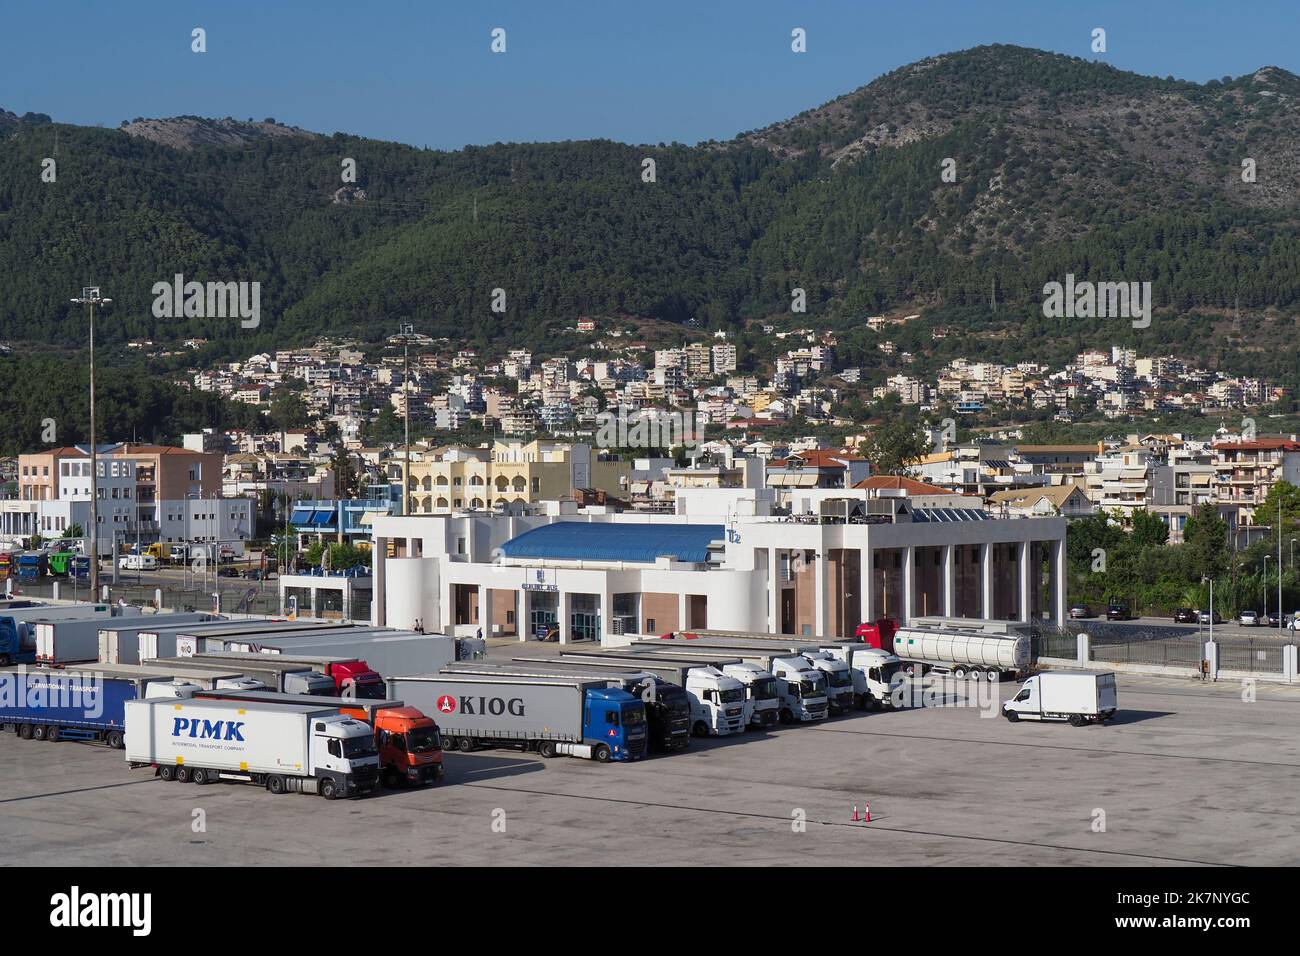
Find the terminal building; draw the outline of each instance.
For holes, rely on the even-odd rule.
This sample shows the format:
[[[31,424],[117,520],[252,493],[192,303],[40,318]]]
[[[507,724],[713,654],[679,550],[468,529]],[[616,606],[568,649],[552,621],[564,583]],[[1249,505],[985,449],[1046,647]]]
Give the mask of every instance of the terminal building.
[[[671,513],[622,512],[563,499],[495,512],[378,516],[372,520],[376,555],[372,623],[407,628],[419,622],[425,631],[527,640],[558,625],[560,641],[601,640],[607,635],[658,634],[693,628],[773,633],[826,638],[851,637],[858,623],[888,616],[904,622],[923,614],[1017,621],[1065,619],[1065,517],[993,518],[973,500],[935,488],[921,495],[913,488],[773,489],[752,481],[745,488],[679,488]]]

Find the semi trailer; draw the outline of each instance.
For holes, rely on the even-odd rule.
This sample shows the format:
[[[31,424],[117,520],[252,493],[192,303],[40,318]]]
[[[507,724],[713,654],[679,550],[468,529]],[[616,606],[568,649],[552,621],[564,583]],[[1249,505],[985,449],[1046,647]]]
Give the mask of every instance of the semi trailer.
[[[1076,727],[1091,723],[1104,723],[1113,717],[1117,709],[1117,692],[1115,674],[1111,672],[1046,671],[1026,679],[1016,696],[1002,704],[1003,715],[1012,723],[1019,720],[1066,721]]]
[[[276,654],[225,651],[196,654],[186,659],[222,666],[260,666],[269,662],[276,665],[296,665],[313,670],[329,678],[339,696],[357,700],[383,700],[386,692],[383,678],[363,660],[353,657],[336,657],[317,655]]]
[[[648,749],[654,753],[664,753],[686,748],[690,741],[690,701],[684,689],[653,674],[632,667],[622,672],[605,672],[599,669],[559,660],[544,660],[517,658],[510,662],[474,661],[452,663],[443,668],[442,674],[480,674],[535,677],[549,677],[560,676],[590,680],[603,680],[641,700],[645,706],[649,736]]]
[[[702,662],[715,662],[721,658],[749,665],[760,673],[769,675],[775,680],[777,720],[781,723],[807,722],[825,719],[830,711],[826,675],[799,653],[795,653],[786,648],[757,648],[752,645],[719,646],[693,641],[678,650],[676,645],[664,645],[657,655],[686,660],[698,660]],[[648,643],[637,647],[657,648],[661,646]]]
[[[536,752],[547,758],[562,755],[591,759],[599,762],[636,760],[646,756],[647,744],[645,709],[640,700],[621,690],[608,687],[606,681],[589,681],[566,677],[542,678],[435,674],[388,678],[389,696],[406,700],[438,718],[446,747],[470,752],[481,747],[510,747]]]
[[[1031,663],[1031,635],[1010,627],[1004,632],[981,627],[967,627],[944,623],[922,622],[898,628],[888,640],[889,645],[879,648],[895,655],[916,675],[932,672],[963,678],[985,679],[997,683],[1005,675],[1022,676],[1029,670]]]
[[[259,682],[266,688],[278,692],[312,696],[336,697],[337,689],[333,680],[303,664],[276,662],[272,659],[240,662],[236,665],[218,665],[214,662],[194,660],[190,658],[161,658],[142,661],[144,665],[172,670],[182,677],[187,674],[210,672],[215,665],[240,673]]]
[[[36,643],[35,659],[37,663],[54,664],[97,662],[99,651],[98,632],[104,621],[94,616],[83,616],[79,618],[45,618],[29,619],[28,624],[34,626]],[[112,617],[128,619],[141,617],[140,608],[129,606],[115,609]]]
[[[143,616],[111,622],[102,622],[98,632],[98,660],[102,663],[136,664],[141,660],[139,634],[144,631],[159,632],[172,631],[215,619],[215,614],[201,612],[180,612]],[[173,656],[154,653],[146,657]]]
[[[185,656],[206,650],[226,650],[225,643],[227,639],[256,641],[261,636],[307,630],[317,631],[324,629],[323,625],[265,619],[248,619],[243,621],[223,620],[213,620],[195,624],[191,627],[176,632],[174,644],[169,638],[160,645],[154,632],[144,631],[140,632],[141,644],[141,659],[156,657]],[[330,630],[346,630],[351,625],[334,625]]]
[[[902,704],[894,694],[895,683],[903,667],[902,661],[895,655],[876,648],[854,643],[827,644],[819,650],[844,662],[849,666],[854,692],[854,706],[860,709],[874,710]]]
[[[129,700],[125,706],[125,756],[130,768],[152,768],[162,780],[206,784],[229,780],[263,786],[273,794],[289,792],[317,793],[328,799],[362,796],[374,790],[381,771],[372,727],[329,707],[304,706],[298,707],[243,701],[196,699],[181,701]]]
[[[62,669],[30,669],[19,667],[0,671],[0,726],[24,739],[56,741],[60,739],[96,740],[121,749],[124,724],[124,706],[127,701],[141,698],[176,699],[190,696],[206,687],[228,686],[231,690],[248,689],[250,682],[237,675],[192,675],[179,683],[170,671],[133,665],[96,665],[92,668]]]
[[[268,654],[347,656],[363,657],[371,668],[385,677],[416,673],[435,673],[447,664],[458,660],[475,659],[474,639],[458,639],[441,635],[427,635],[394,629],[357,627],[338,634],[302,634],[268,635],[258,639],[261,651]],[[239,643],[227,643],[227,651],[244,649]]]
[[[107,618],[111,616],[111,607],[105,603],[47,606],[28,603],[28,606],[11,606],[0,610],[0,666],[15,663],[33,663],[36,659],[36,633],[35,622],[42,620],[49,621],[67,619],[96,618]]]
[[[318,697],[311,700],[312,707],[336,708],[342,714],[364,722],[372,727],[381,767],[381,783],[390,788],[406,785],[421,785],[438,780],[443,773],[441,736],[437,724],[419,709],[405,705],[402,700],[361,700],[338,697]],[[194,698],[219,699],[288,706],[303,706],[302,696],[262,690],[245,691],[201,690],[194,694]]]
[[[690,727],[693,736],[723,736],[742,732],[746,726],[746,696],[744,687],[737,678],[729,677],[709,663],[654,654],[561,652],[561,660],[608,667],[646,671],[683,688],[690,702]]]

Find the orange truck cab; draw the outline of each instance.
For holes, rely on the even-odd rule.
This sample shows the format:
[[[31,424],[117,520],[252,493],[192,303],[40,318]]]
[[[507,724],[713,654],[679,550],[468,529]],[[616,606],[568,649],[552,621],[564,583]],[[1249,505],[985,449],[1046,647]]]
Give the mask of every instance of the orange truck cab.
[[[300,706],[308,702],[315,708],[336,708],[344,715],[368,723],[373,727],[380,760],[382,783],[389,788],[406,785],[421,785],[438,780],[442,774],[442,738],[436,722],[415,707],[406,706],[401,700],[378,700],[309,696],[261,690],[218,690],[194,693],[195,698],[254,701],[259,703]]]

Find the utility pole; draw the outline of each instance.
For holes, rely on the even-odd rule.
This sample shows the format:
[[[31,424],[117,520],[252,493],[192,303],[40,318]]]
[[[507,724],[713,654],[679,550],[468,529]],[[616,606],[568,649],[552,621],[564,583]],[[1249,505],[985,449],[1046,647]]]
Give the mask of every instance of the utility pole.
[[[90,556],[90,579],[91,601],[99,600],[98,510],[97,503],[97,457],[95,415],[95,368],[94,359],[95,337],[95,305],[108,306],[114,300],[100,296],[100,287],[83,287],[80,297],[70,299],[73,304],[87,304],[89,317],[89,413],[91,501]],[[116,569],[116,557],[114,553],[114,566]]]
[[[1278,492],[1278,526],[1277,530],[1278,548],[1277,568],[1278,572],[1278,604],[1279,634],[1282,630],[1282,620],[1284,616],[1283,608],[1282,573],[1282,491],[1279,483],[1274,485]]]
[[[403,348],[404,371],[403,382],[404,437],[403,500],[403,515],[410,515],[410,411],[411,399],[409,387],[409,343],[416,340],[413,324],[403,324],[398,334],[391,336],[388,341],[395,344],[400,343]]]

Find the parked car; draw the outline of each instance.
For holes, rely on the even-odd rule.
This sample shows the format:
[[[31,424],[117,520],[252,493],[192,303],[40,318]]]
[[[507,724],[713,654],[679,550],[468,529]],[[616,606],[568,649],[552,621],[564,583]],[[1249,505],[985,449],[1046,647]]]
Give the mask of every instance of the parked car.
[[[217,572],[218,576],[231,577],[240,578],[240,570],[232,565],[220,566]]]
[[[1130,611],[1127,605],[1122,603],[1111,603],[1108,607],[1106,616],[1108,620],[1127,620],[1131,619]]]
[[[278,576],[275,571],[264,571],[258,568],[252,568],[245,571],[245,577],[251,580],[269,580]]]
[[[1211,612],[1205,611],[1200,611],[1198,615],[1198,623],[1203,624],[1222,624],[1222,618],[1216,610],[1211,617]]]
[[[1300,630],[1300,611],[1292,613],[1287,620],[1286,623],[1287,628],[1293,630]]]
[[[1178,608],[1175,613],[1173,619],[1175,623],[1194,624],[1198,622],[1198,616],[1196,610],[1189,608]]]
[[[1238,619],[1238,623],[1242,626],[1249,627],[1260,626],[1260,614],[1251,610],[1246,610],[1241,612]]]
[[[1093,611],[1087,604],[1074,604],[1069,609],[1069,617],[1072,619],[1084,619],[1093,617]]]

